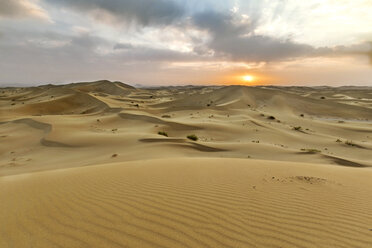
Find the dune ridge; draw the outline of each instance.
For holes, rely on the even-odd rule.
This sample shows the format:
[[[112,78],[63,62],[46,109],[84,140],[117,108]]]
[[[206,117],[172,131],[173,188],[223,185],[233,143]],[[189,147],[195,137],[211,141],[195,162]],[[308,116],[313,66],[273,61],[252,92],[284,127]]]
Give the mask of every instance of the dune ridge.
[[[102,80],[64,85],[49,85],[25,88],[0,88],[0,224],[0,247],[214,247],[271,247],[275,248],[294,247],[340,247],[361,248],[372,247],[372,216],[370,212],[372,189],[372,88],[344,87],[255,87],[235,86],[167,87],[147,89],[138,89],[122,83]]]
[[[283,161],[302,161],[312,163],[326,163],[345,166],[368,167],[372,166],[372,131],[371,90],[361,89],[354,87],[328,88],[274,87],[247,87],[241,86],[211,87],[177,87],[146,89],[137,89],[119,82],[103,81],[62,85],[50,85],[27,88],[7,88],[0,90],[0,129],[1,133],[0,154],[0,175],[6,175],[68,167],[74,167],[111,162],[114,153],[116,161],[126,161],[179,156],[248,158]],[[43,123],[48,126],[49,132],[43,132],[36,127],[21,125],[26,118],[30,122]],[[198,142],[171,142],[185,138],[192,133],[199,137]],[[34,149],[25,149],[18,136],[34,137],[24,144]],[[165,132],[170,136],[161,140],[157,132]],[[52,159],[39,159],[54,154]],[[66,152],[71,159],[66,162]],[[344,101],[353,101],[352,105]],[[142,142],[148,140],[159,142]]]

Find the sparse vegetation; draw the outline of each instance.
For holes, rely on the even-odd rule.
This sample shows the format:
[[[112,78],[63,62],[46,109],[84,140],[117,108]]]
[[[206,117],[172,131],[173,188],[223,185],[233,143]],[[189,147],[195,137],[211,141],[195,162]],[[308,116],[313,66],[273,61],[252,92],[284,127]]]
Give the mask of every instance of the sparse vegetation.
[[[339,139],[336,140],[337,143],[341,143],[342,141]]]
[[[187,138],[191,140],[196,141],[198,140],[198,137],[194,134],[190,135],[188,135]]]
[[[301,126],[297,126],[292,128],[294,129],[292,130],[301,131],[302,131],[302,127]]]
[[[321,97],[319,98],[321,99],[327,99],[323,96]]]
[[[273,116],[269,116],[268,119],[270,120],[274,120],[277,119]]]
[[[307,153],[315,154],[318,153],[321,153],[321,151],[317,149],[307,149],[304,148],[300,150]]]
[[[167,133],[163,131],[159,131],[158,134],[158,135],[162,135],[163,136],[168,137],[168,134]]]
[[[351,141],[348,140],[344,142],[346,143],[344,144],[355,147],[356,146],[358,146],[356,144]]]
[[[162,118],[171,118],[171,116],[169,115],[162,115]]]
[[[304,117],[304,114],[300,114],[300,117]]]

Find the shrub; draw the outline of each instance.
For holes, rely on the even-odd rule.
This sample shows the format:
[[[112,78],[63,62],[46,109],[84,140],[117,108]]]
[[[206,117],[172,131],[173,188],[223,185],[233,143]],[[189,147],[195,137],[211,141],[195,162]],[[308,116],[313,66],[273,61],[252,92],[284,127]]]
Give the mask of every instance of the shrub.
[[[169,115],[162,115],[162,118],[171,118],[171,116]]]
[[[273,120],[277,119],[273,116],[269,116],[268,119]]]
[[[318,153],[322,152],[321,151],[316,149],[301,149],[301,151],[313,154]]]
[[[351,141],[345,141],[345,144],[351,146],[356,146],[356,144],[355,144]]]
[[[196,135],[192,134],[193,135],[188,135],[187,138],[191,140],[196,141],[198,140],[198,137]]]
[[[163,136],[168,137],[168,134],[167,133],[163,131],[159,131],[158,134],[158,135],[162,135]]]
[[[294,129],[292,130],[301,131],[302,129],[302,127],[301,126],[297,126],[292,128]]]

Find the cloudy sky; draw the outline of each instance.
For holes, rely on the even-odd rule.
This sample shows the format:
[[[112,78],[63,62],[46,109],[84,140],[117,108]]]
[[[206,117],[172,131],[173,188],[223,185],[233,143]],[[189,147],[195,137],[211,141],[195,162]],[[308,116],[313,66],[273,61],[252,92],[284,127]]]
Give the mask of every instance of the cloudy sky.
[[[0,85],[26,85],[50,83],[63,83],[103,79],[116,80],[132,84],[152,85],[203,84],[254,84],[309,85],[372,85],[372,0],[366,0],[206,0],[0,0]],[[251,75],[251,82],[243,80],[246,75]]]

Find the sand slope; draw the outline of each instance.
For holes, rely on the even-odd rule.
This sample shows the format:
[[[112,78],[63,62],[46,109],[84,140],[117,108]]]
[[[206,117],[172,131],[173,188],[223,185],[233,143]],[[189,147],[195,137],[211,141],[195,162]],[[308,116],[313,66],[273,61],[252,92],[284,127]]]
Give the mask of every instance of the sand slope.
[[[355,87],[330,88],[326,87],[246,87],[240,86],[218,87],[176,87],[145,89],[137,89],[119,82],[100,81],[56,86],[52,85],[26,88],[0,88],[0,247],[216,247],[324,247],[372,248],[372,215],[370,210],[372,191],[372,89]],[[199,139],[195,142],[185,137],[194,133]],[[157,133],[166,132],[166,136]]]
[[[0,176],[29,172],[114,162],[186,156],[195,157],[221,157],[286,161],[296,161],[358,167],[372,167],[372,90],[368,88],[352,88],[250,87],[235,86],[223,87],[174,87],[154,89],[137,89],[118,82],[98,81],[58,86],[51,85],[29,88],[9,88],[0,90]],[[195,133],[199,138],[198,142],[187,141],[186,136]],[[168,137],[158,135],[159,131],[166,132]]]
[[[194,159],[181,158],[173,159],[122,163],[4,177],[0,178],[0,223],[0,247],[225,247],[372,247],[372,215],[370,211],[372,190],[371,171],[363,171],[353,168],[309,164],[235,159]]]

